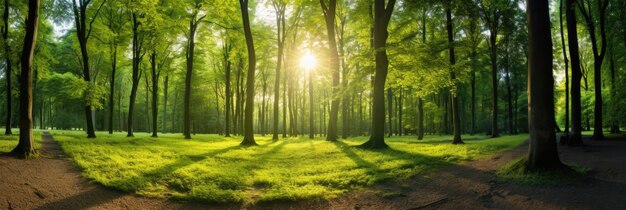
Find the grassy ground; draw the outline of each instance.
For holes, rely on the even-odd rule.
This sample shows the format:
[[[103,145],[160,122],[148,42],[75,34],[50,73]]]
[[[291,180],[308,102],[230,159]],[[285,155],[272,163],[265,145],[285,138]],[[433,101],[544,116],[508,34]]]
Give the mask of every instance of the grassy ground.
[[[4,135],[4,127],[0,127],[0,132],[1,130],[2,134],[0,134],[0,153],[6,153],[10,152],[17,146],[19,137],[19,129],[12,129],[12,131],[13,135],[8,136]],[[35,141],[35,146],[38,150],[41,146],[41,131],[39,130],[35,130],[34,129],[33,134]]]
[[[240,137],[226,138],[215,135],[195,135],[192,140],[184,140],[180,134],[163,134],[158,138],[152,138],[144,133],[137,133],[135,138],[127,138],[121,133],[110,134],[98,133],[98,139],[86,139],[83,132],[53,131],[54,137],[62,147],[84,171],[84,175],[106,186],[147,196],[164,197],[211,202],[250,202],[282,200],[316,199],[333,197],[349,190],[392,179],[405,179],[445,165],[465,160],[472,160],[517,146],[527,139],[526,135],[510,136],[483,140],[484,136],[467,137],[465,145],[451,145],[449,136],[433,136],[419,142],[413,137],[392,137],[387,140],[390,149],[376,151],[364,150],[352,147],[365,141],[366,137],[354,138],[333,143],[318,139],[314,140],[293,138],[272,142],[270,138],[257,136],[258,147],[239,147]]]
[[[526,185],[537,186],[553,186],[568,185],[584,179],[586,174],[592,169],[573,165],[569,165],[565,168],[559,171],[539,172],[528,172],[524,170],[528,160],[527,157],[522,157],[509,162],[497,170],[496,174],[500,180],[512,182]]]

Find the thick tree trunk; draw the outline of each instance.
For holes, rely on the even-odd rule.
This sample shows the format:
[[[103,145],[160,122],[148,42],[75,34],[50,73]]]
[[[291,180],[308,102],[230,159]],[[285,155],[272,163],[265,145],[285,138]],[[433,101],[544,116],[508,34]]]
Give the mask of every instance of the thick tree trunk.
[[[253,127],[254,98],[255,93],[254,90],[255,75],[256,59],[255,52],[248,14],[248,0],[239,0],[241,8],[244,30],[248,54],[248,70],[246,84],[246,102],[245,107],[244,130],[244,138],[240,145],[249,146],[253,146],[258,144],[254,141]]]
[[[329,0],[327,7],[325,0],[320,0],[323,9],[326,25],[328,41],[329,53],[329,61],[332,74],[332,94],[331,107],[328,125],[326,140],[331,141],[337,141],[337,122],[339,107],[339,96],[340,92],[339,88],[340,80],[340,72],[339,55],[337,50],[337,46],[335,30],[336,26],[335,22],[336,16],[336,8],[337,0]]]
[[[549,11],[547,1],[537,0],[527,0],[527,13],[529,37],[529,68],[528,72],[529,94],[529,111],[530,145],[526,170],[533,171],[562,169],[564,166],[560,161],[558,154],[556,142],[556,136],[552,122],[554,118],[553,87],[552,57],[553,59]]]
[[[456,62],[455,58],[454,37],[453,26],[451,14],[451,0],[449,0],[446,10],[447,35],[448,39],[449,49],[449,60],[452,67],[450,70],[450,78],[455,85],[456,81],[454,69],[454,66]],[[456,92],[452,92],[450,95],[451,99],[452,114],[453,122],[453,139],[452,144],[462,144],[464,143],[461,138],[460,118],[459,113],[458,100]]]
[[[369,148],[384,148],[388,147],[384,140],[384,125],[385,121],[384,102],[384,91],[389,62],[385,48],[388,35],[387,27],[395,4],[395,0],[391,0],[387,1],[387,6],[385,6],[385,0],[375,0],[374,44],[376,63],[373,91],[372,124],[371,135],[368,141],[361,145],[362,147]]]
[[[569,52],[571,59],[572,82],[571,85],[571,120],[572,130],[569,142],[570,145],[583,145],[581,134],[582,130],[581,92],[581,83],[582,73],[580,63],[577,30],[576,16],[575,12],[576,0],[567,0],[566,13],[567,24],[568,40]]]
[[[18,144],[12,151],[13,154],[19,157],[24,158],[30,157],[36,153],[32,130],[33,125],[32,112],[32,106],[33,98],[32,92],[33,70],[33,56],[35,47],[38,27],[40,0],[29,0],[28,5],[28,16],[26,20],[26,27],[23,47],[21,57],[21,71],[19,79],[20,85],[20,91],[19,102],[20,108],[19,117],[19,127],[20,131]]]

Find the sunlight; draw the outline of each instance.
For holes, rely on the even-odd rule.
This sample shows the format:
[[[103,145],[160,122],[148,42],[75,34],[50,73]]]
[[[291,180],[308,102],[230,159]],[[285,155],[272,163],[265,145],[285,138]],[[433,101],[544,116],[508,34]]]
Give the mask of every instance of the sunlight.
[[[308,72],[309,71],[313,70],[316,66],[317,64],[317,60],[315,56],[314,56],[309,52],[306,53],[306,54],[301,57],[301,59],[300,64],[303,69]]]

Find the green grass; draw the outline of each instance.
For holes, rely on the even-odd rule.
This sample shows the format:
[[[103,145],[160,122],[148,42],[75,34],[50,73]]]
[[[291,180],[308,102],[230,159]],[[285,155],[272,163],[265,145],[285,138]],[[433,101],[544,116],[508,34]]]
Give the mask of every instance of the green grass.
[[[216,135],[195,135],[192,140],[184,140],[180,134],[161,134],[159,138],[151,138],[145,133],[137,133],[135,138],[127,138],[121,133],[110,134],[98,133],[97,139],[86,139],[83,132],[53,131],[54,137],[79,166],[83,168],[83,175],[109,187],[152,197],[161,197],[208,202],[241,202],[252,203],[262,201],[317,199],[335,197],[349,190],[370,186],[384,181],[406,179],[446,165],[466,160],[473,160],[517,146],[527,139],[526,135],[511,136],[482,140],[467,140],[465,145],[450,145],[450,136],[434,136],[418,142],[414,137],[395,137],[387,139],[390,149],[372,151],[352,147],[366,141],[365,137],[353,138],[334,143],[319,139],[297,138],[282,139],[273,143],[269,137],[255,137],[260,146],[254,147],[239,147],[241,137],[227,138]],[[485,137],[472,137],[482,139]]]
[[[529,172],[525,171],[525,167],[528,160],[527,157],[521,157],[506,164],[499,168],[496,173],[497,176],[500,180],[510,182],[533,186],[549,186],[547,187],[566,185],[575,183],[584,179],[586,173],[592,169],[583,167],[569,165],[569,169],[565,169],[557,171],[543,172]]]
[[[17,146],[19,137],[19,129],[12,129],[13,134],[8,136],[4,135],[4,127],[0,127],[0,129],[3,133],[1,134],[0,135],[0,153],[6,153],[10,152]],[[33,132],[33,136],[35,140],[35,148],[39,150],[41,146],[41,131],[39,130],[34,130]]]

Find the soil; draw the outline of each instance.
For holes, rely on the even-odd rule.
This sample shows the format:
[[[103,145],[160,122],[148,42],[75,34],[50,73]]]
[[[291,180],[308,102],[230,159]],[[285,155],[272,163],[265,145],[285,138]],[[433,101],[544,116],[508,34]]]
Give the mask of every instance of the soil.
[[[147,198],[106,188],[82,177],[80,170],[67,157],[49,134],[43,134],[41,157],[37,159],[21,160],[5,155],[0,156],[0,209],[356,209],[534,209],[626,209],[626,138],[610,139],[599,141],[584,139],[585,147],[558,146],[563,163],[591,168],[586,178],[573,184],[557,186],[531,186],[501,181],[496,178],[495,173],[498,167],[527,153],[527,143],[512,150],[476,161],[445,167],[428,174],[399,183],[387,183],[360,190],[355,190],[337,198],[314,201],[280,202],[249,204],[219,204],[185,203],[169,199]]]

